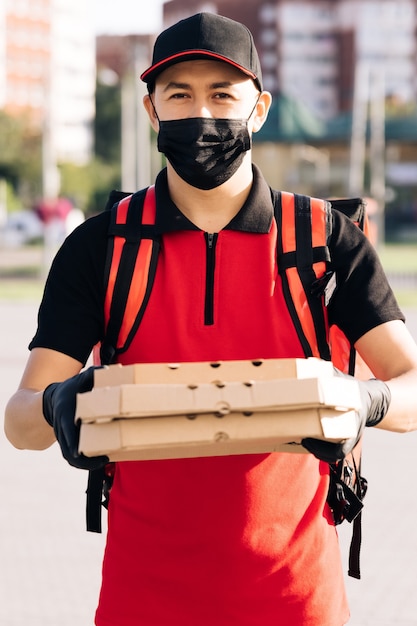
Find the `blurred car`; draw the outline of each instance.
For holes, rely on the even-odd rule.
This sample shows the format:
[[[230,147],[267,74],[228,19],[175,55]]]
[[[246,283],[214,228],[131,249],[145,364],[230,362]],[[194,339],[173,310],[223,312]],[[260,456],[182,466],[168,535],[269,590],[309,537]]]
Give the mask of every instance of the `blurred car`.
[[[5,246],[15,247],[33,243],[42,239],[44,230],[42,222],[33,210],[20,210],[9,214],[5,224],[0,230],[0,243]]]

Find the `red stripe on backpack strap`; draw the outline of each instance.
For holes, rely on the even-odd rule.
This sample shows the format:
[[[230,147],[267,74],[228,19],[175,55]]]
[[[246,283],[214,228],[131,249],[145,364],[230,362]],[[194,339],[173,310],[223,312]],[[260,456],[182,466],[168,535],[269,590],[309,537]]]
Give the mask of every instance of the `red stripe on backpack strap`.
[[[327,213],[325,207],[325,201],[315,198],[310,198],[312,222],[312,244],[313,248],[318,247],[325,247],[327,243],[326,239],[327,237],[327,223],[326,225]],[[323,276],[326,271],[326,265],[325,261],[319,261],[313,264],[313,269],[317,278]]]
[[[147,190],[144,201],[142,217],[142,224],[155,224],[156,214],[155,186],[153,185],[147,188]]]
[[[327,229],[326,218],[326,211],[324,207],[325,202],[323,200],[315,198],[310,198],[310,202],[312,219],[312,243],[313,247],[326,246],[327,243],[326,238]]]
[[[292,299],[295,304],[304,333],[311,348],[312,355],[319,358],[320,354],[317,344],[314,322],[307,301],[305,292],[298,273],[297,268],[289,268],[287,271],[288,281]]]
[[[132,278],[122,324],[120,329],[118,341],[116,348],[122,348],[125,344],[132,327],[132,320],[135,320],[136,316],[142,305],[146,292],[148,281],[150,263],[152,258],[153,240],[141,240],[140,247],[135,265],[134,274]]]
[[[283,227],[282,240],[283,253],[292,252],[296,250],[295,220],[294,194],[287,192],[282,192],[281,195],[282,217],[282,223]]]
[[[125,224],[127,220],[127,218],[128,210],[132,196],[133,195],[129,195],[121,200],[118,204],[117,208],[116,219],[116,223],[119,224]]]

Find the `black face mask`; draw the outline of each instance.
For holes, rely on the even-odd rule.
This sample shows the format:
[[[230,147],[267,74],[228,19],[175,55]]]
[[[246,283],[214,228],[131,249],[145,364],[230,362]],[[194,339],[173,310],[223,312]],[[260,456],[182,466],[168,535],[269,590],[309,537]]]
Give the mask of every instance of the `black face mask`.
[[[241,164],[245,153],[251,148],[251,140],[247,125],[247,120],[239,119],[188,118],[179,120],[159,121],[158,150],[165,155],[178,175],[186,182],[192,186],[200,189],[207,190],[217,187],[231,178]]]

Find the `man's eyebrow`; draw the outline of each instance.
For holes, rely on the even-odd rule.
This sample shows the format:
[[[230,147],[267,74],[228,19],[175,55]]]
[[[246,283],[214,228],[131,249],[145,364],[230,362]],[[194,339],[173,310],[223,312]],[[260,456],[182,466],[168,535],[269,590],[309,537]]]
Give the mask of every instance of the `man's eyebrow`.
[[[181,82],[171,81],[167,83],[163,90],[164,92],[170,89],[189,89],[191,88],[190,84]]]
[[[231,81],[221,81],[213,83],[209,86],[211,87],[209,88],[216,89],[234,86],[232,85],[235,84]]]
[[[191,85],[189,83],[173,81],[169,81],[171,82],[167,83],[163,90],[165,92],[171,89],[191,89]],[[226,80],[228,81],[217,81],[209,85],[209,89],[216,89],[230,87],[234,84],[232,81]]]

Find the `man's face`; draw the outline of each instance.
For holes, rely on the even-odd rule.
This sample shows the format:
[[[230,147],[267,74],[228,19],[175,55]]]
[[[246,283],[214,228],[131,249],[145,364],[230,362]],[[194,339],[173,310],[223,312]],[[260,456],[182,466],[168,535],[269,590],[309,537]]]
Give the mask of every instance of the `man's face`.
[[[253,81],[244,74],[227,63],[209,60],[195,60],[178,63],[168,68],[157,77],[154,92],[151,97],[160,121],[199,117],[225,118],[232,119],[247,119],[255,106],[259,93]],[[158,126],[156,117],[152,118],[152,112],[145,100],[145,104],[156,131]]]

